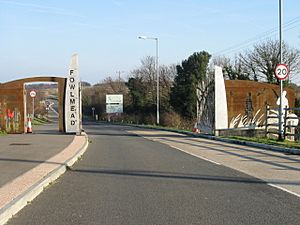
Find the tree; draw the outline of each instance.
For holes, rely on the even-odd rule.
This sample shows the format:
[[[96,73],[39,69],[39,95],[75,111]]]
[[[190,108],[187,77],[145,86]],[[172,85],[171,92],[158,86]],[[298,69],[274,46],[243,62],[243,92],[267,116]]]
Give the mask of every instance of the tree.
[[[105,87],[107,95],[108,94],[121,94],[125,95],[128,91],[128,89],[124,80],[120,78],[113,79],[112,77],[107,77],[102,81],[102,85]]]
[[[274,71],[276,66],[280,61],[280,55],[279,42],[274,40],[268,40],[268,41],[255,45],[252,51],[247,51],[243,54],[239,54],[239,59],[243,69],[249,73],[251,79],[255,80],[259,80],[266,81],[270,83],[277,83],[278,81],[274,75]],[[282,52],[283,58],[282,62],[288,65],[291,72],[291,77],[294,73],[299,72],[298,64],[300,59],[300,51],[294,48],[289,47],[286,43],[283,43]]]
[[[170,99],[171,89],[173,85],[174,79],[176,75],[176,65],[172,65],[168,66],[162,65],[159,71],[160,75],[160,110],[163,114],[163,112],[168,112],[171,110]]]
[[[90,87],[92,85],[90,83],[85,81],[81,81],[81,86],[84,87]]]
[[[155,61],[154,57],[147,56],[141,60],[141,66],[137,69],[133,70],[131,73],[131,77],[128,82],[128,86],[130,94],[132,98],[132,111],[140,112],[144,112],[149,111],[147,112],[154,115],[156,107],[156,80],[155,65]]]
[[[233,60],[224,56],[223,57],[219,56],[214,58],[212,63],[215,65],[222,67],[224,76],[225,79],[232,80],[250,80],[250,74],[247,69],[246,70],[239,58],[235,57]],[[255,77],[254,80],[256,80]]]
[[[138,113],[145,112],[149,110],[153,113],[153,109],[151,109],[152,104],[148,104],[146,96],[147,94],[145,83],[143,82],[141,78],[137,77],[132,77],[131,79],[130,77],[127,84],[131,98],[131,104],[129,107],[129,112],[132,113]]]
[[[132,104],[131,111],[135,112],[151,114],[155,115],[156,111],[156,104],[157,94],[156,89],[157,83],[155,65],[155,58],[148,56],[141,60],[141,66],[131,72],[131,77],[128,81],[127,85],[132,99]],[[169,97],[171,88],[175,74],[175,66],[173,65],[170,66],[160,65],[159,70],[160,99],[160,112],[164,112],[170,109],[169,101]]]
[[[171,90],[171,97],[170,95],[171,104],[175,110],[182,116],[186,118],[191,119],[196,118],[197,90],[198,87],[205,78],[209,61],[211,55],[204,51],[192,54],[187,60],[182,61],[181,65],[177,65],[176,70],[177,68],[177,74],[175,78],[174,85]]]

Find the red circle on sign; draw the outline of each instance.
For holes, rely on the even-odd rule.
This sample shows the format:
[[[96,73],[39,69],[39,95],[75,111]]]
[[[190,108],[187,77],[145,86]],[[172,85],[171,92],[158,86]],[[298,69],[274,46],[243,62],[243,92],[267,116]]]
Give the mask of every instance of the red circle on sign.
[[[288,76],[290,71],[289,70],[288,66],[285,64],[278,64],[275,69],[275,75],[277,79],[282,80],[286,79]]]
[[[36,95],[36,92],[34,91],[30,91],[30,95],[33,99]]]

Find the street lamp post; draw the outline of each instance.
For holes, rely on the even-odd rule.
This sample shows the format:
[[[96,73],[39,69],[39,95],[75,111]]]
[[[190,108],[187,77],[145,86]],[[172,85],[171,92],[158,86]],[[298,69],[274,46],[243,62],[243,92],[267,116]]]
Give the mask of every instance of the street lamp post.
[[[137,37],[140,39],[142,39],[147,40],[145,39],[155,40],[156,42],[156,71],[157,85],[157,89],[156,87],[157,91],[157,120],[156,122],[158,126],[159,124],[159,120],[160,122],[159,115],[159,63],[158,59],[159,61],[158,50],[158,38],[152,37],[142,36]]]

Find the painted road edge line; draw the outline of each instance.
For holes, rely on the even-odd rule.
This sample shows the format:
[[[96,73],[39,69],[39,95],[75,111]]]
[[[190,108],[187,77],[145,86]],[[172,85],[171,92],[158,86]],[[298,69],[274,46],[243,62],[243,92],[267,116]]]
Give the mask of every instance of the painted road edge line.
[[[200,156],[196,154],[190,152],[177,147],[169,144],[168,145],[173,148],[181,151],[185,153],[193,156],[204,160],[212,163],[217,165],[221,165],[221,164],[215,161],[209,159],[202,156]]]
[[[285,188],[279,186],[271,183],[267,183],[268,185],[281,190],[293,195],[294,195],[300,198],[300,194],[296,193]]]
[[[187,151],[172,145],[168,145],[171,147],[186,153],[196,157],[210,162],[218,165],[222,165],[221,164],[212,160],[206,158]],[[288,193],[296,196],[300,198],[300,194],[294,192],[287,189],[271,183],[268,183],[266,184],[275,188]]]
[[[168,145],[169,146],[173,148],[181,151],[191,155],[198,158],[208,161],[217,165],[223,165],[219,163],[212,160],[206,158],[187,151],[172,145],[165,142],[160,142],[159,139],[157,140],[152,139],[144,137],[144,136],[137,134],[139,136],[152,141],[157,142],[163,143]],[[288,193],[300,198],[300,194],[294,192],[287,189],[271,183],[265,183],[268,185],[280,190]],[[239,171],[244,173],[246,173],[243,171]]]
[[[139,135],[140,136],[148,140],[150,140],[156,142],[163,143],[171,147],[172,148],[176,149],[185,153],[193,156],[204,160],[212,163],[217,165],[221,165],[221,164],[215,161],[209,159],[202,156],[197,155],[188,151],[182,149],[178,147],[177,147],[165,142],[162,142],[158,139],[150,139],[150,138]]]

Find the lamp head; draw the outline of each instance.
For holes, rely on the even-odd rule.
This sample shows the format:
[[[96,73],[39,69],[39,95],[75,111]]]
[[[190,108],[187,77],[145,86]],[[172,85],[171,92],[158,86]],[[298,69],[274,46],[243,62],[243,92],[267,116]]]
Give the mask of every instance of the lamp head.
[[[140,36],[137,38],[141,39],[145,39],[143,40],[147,39],[147,36]]]

